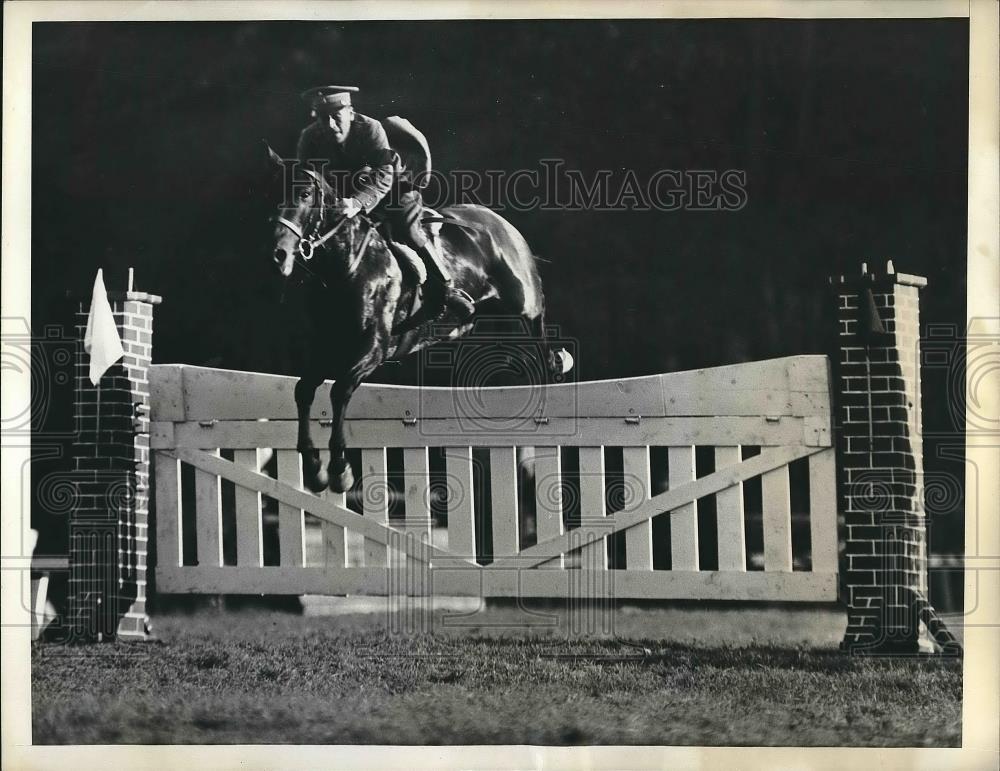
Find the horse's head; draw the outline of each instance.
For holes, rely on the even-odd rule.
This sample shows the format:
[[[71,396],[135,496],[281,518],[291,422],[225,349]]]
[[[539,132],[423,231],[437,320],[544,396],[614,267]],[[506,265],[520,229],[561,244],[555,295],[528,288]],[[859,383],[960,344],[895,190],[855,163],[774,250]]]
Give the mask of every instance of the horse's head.
[[[352,276],[369,245],[384,244],[378,235],[374,224],[362,213],[349,218],[340,207],[336,189],[320,174],[308,169],[302,169],[310,180],[288,186],[275,221],[273,258],[283,276],[289,277],[297,267],[322,281],[336,274]],[[268,148],[273,163],[284,165],[280,158]],[[324,252],[324,259],[313,262],[314,253]]]
[[[313,244],[320,236],[330,212],[330,206],[337,200],[333,189],[321,175],[309,169],[303,169],[309,178],[308,182],[292,182],[286,185],[283,199],[275,219],[273,259],[284,277],[292,275],[297,259],[307,261],[312,258]],[[284,168],[284,162],[268,147],[269,156],[274,163]]]

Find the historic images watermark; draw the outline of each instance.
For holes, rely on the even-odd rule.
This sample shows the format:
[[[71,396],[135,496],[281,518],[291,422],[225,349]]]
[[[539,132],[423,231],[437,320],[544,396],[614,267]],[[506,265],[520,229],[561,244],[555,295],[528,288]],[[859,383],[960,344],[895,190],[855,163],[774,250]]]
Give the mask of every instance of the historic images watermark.
[[[409,182],[421,189],[425,205],[435,208],[451,204],[478,204],[501,213],[522,211],[672,211],[733,212],[742,210],[748,202],[748,183],[746,171],[737,169],[661,169],[641,173],[629,168],[604,169],[588,172],[568,167],[563,159],[542,159],[536,168],[509,170],[488,169],[484,170],[457,169],[448,172],[435,170],[407,177]],[[356,190],[370,180],[371,168],[351,173],[329,169],[327,161],[317,160],[308,165],[322,174],[335,192]],[[296,205],[302,186],[312,186],[313,180],[303,172],[305,165],[294,159],[285,159],[283,168],[286,196],[284,206]]]

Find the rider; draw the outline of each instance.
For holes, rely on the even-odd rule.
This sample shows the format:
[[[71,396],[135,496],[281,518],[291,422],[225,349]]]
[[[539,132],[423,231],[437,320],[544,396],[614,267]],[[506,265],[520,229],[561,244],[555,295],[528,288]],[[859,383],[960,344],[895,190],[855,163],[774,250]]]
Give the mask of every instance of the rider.
[[[323,86],[307,90],[301,96],[311,104],[315,120],[301,131],[297,149],[298,160],[329,176],[344,175],[343,184],[335,186],[339,193],[350,192],[352,196],[341,198],[338,203],[341,213],[350,218],[361,212],[370,213],[376,209],[392,225],[394,237],[404,240],[413,247],[427,267],[427,280],[422,285],[428,318],[436,318],[448,307],[462,322],[474,313],[473,299],[465,292],[454,286],[449,270],[421,225],[423,202],[419,191],[401,180],[396,174],[397,156],[390,147],[385,130],[379,121],[355,112],[351,102],[351,95],[360,89],[352,86]]]

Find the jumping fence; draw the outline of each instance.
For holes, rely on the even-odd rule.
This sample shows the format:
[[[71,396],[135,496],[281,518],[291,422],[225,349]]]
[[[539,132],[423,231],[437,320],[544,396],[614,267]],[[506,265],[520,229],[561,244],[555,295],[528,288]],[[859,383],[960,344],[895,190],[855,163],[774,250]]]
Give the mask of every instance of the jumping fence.
[[[831,445],[830,377],[826,357],[803,356],[657,376],[539,387],[460,389],[363,385],[353,397],[346,426],[349,447],[360,448],[360,514],[347,508],[344,494],[313,495],[303,490],[295,427],[294,378],[175,365],[156,365],[149,370],[153,404],[150,437],[156,484],[157,591],[165,592],[300,594],[440,594],[486,596],[560,597],[572,591],[627,599],[836,600],[837,542],[834,451]],[[798,460],[808,463],[808,548],[802,557],[808,569],[794,570],[789,465]],[[763,532],[763,570],[747,570],[743,483],[759,478]],[[714,569],[700,569],[698,499],[715,500]],[[432,478],[428,452],[442,449],[447,531],[432,532]],[[262,495],[278,502],[279,565],[264,565]],[[388,452],[395,448],[402,453],[403,517],[389,521],[391,488]],[[222,486],[233,484],[235,563],[225,564]],[[653,518],[669,516],[669,570],[654,569]],[[621,510],[609,512],[605,451],[620,447],[623,468],[613,481]],[[324,549],[311,563],[305,547],[306,514],[320,521]],[[624,566],[609,577],[609,538],[624,533]],[[696,477],[695,445],[711,446],[715,470]],[[329,434],[325,400],[317,398],[312,416],[324,447]],[[669,474],[667,489],[653,495],[652,482],[656,471]],[[193,467],[193,494],[184,495],[181,468]],[[262,471],[262,454],[277,457],[275,479]],[[578,515],[568,524],[564,502],[569,495],[577,499]],[[569,447],[577,460],[573,473],[565,473],[561,460]],[[195,529],[195,546],[185,558],[185,524]],[[490,555],[482,551],[482,526],[490,529]],[[524,524],[533,524],[535,542],[525,546]],[[651,457],[666,461],[667,469],[651,469]],[[481,483],[476,487],[473,470],[481,457]],[[185,516],[184,497],[196,510]],[[392,573],[406,568],[394,585]]]
[[[76,393],[78,498],[70,519],[70,635],[83,639],[146,638],[147,577],[159,594],[346,594],[814,602],[841,601],[847,608],[846,650],[915,651],[925,630],[951,644],[928,602],[920,412],[919,277],[896,273],[890,263],[884,273],[834,277],[829,298],[836,328],[830,356],[799,356],[645,377],[539,387],[449,389],[364,385],[350,403],[346,428],[360,482],[351,495],[311,494],[302,488],[292,378],[181,365],[152,365],[153,310],[161,298],[140,292],[109,293],[126,355],[94,388],[87,378],[87,358],[80,345]],[[324,448],[329,432],[328,402],[321,392],[313,405],[314,440]],[[90,302],[80,301],[77,320],[82,337]],[[155,518],[150,522],[151,471],[155,486]],[[150,542],[155,540],[155,564],[147,564]]]

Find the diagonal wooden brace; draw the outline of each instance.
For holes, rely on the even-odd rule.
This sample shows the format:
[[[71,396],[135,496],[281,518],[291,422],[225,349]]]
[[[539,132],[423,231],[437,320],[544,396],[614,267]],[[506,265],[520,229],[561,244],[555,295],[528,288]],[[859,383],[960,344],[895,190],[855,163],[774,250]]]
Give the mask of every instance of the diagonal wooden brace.
[[[434,566],[479,567],[474,561],[453,554],[430,544],[419,542],[400,531],[359,515],[351,510],[255,471],[204,451],[177,448],[172,450],[159,450],[166,456],[175,458],[204,471],[221,477],[237,485],[257,491],[278,501],[306,511],[320,519],[361,534],[366,538],[394,548],[401,548],[412,558],[421,561],[434,559]]]
[[[515,567],[524,568],[537,566],[568,551],[602,539],[614,533],[623,531],[655,516],[670,511],[705,496],[713,494],[746,480],[786,465],[792,461],[825,451],[823,447],[783,446],[764,450],[761,454],[650,498],[633,509],[616,513],[603,519],[600,527],[583,533],[576,529],[523,550],[514,557],[502,558],[493,562],[491,567],[503,569]]]

